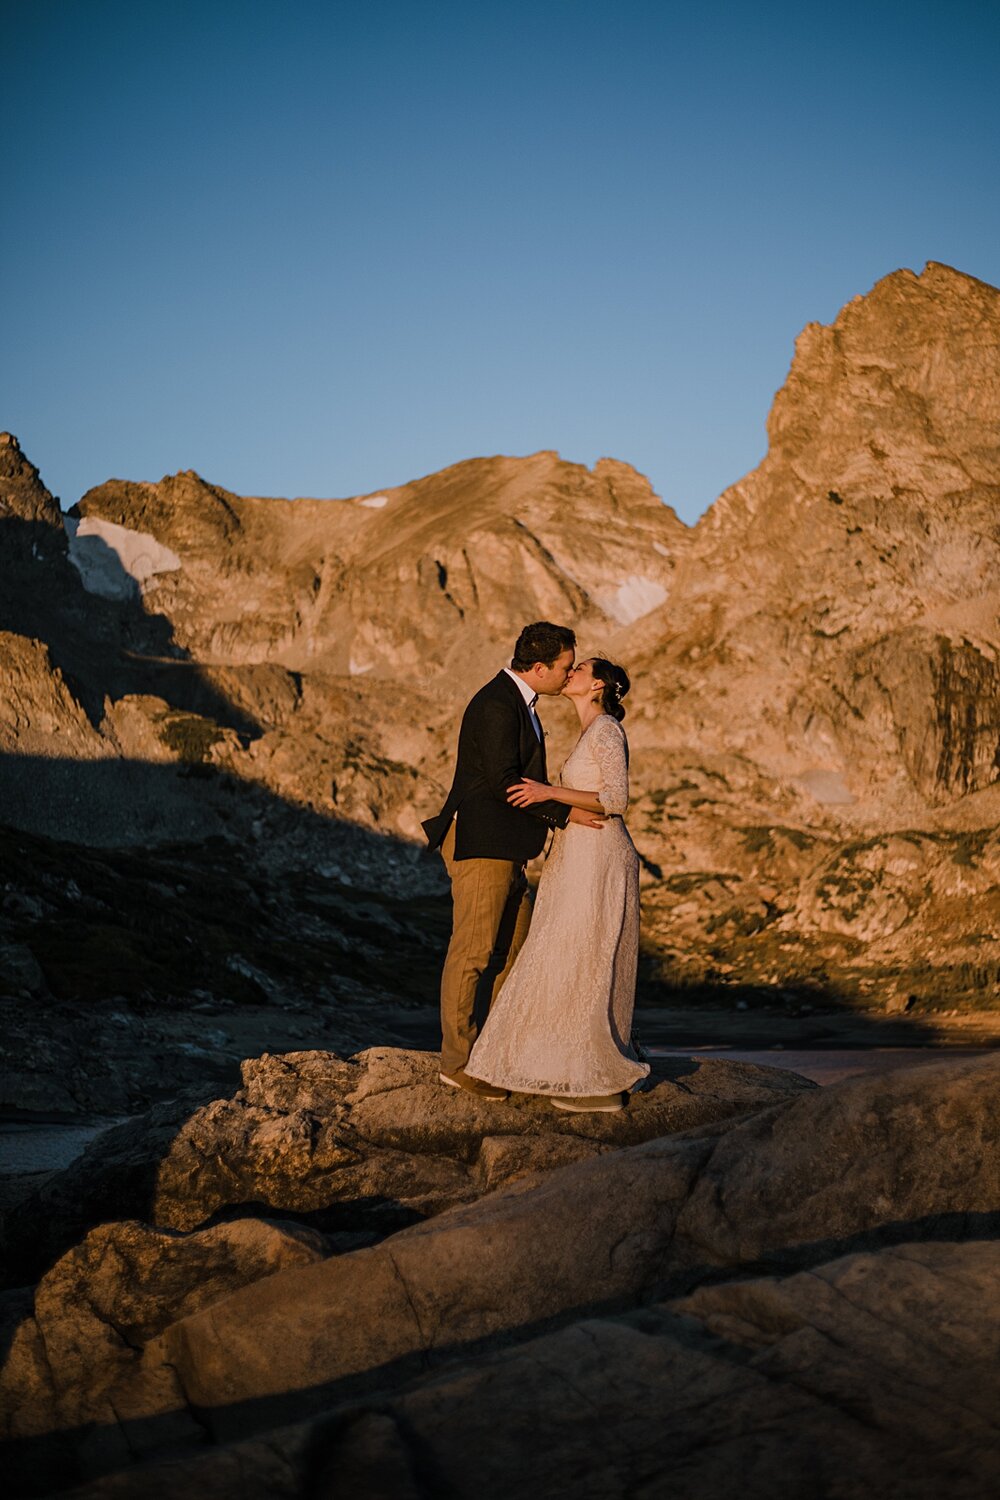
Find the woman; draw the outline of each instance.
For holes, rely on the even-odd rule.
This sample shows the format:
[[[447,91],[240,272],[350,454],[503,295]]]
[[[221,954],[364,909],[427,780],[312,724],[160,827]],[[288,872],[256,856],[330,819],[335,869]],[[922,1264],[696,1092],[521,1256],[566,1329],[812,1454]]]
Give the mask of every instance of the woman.
[[[465,1069],[471,1077],[509,1090],[550,1096],[557,1109],[611,1112],[625,1107],[623,1093],[650,1072],[630,1044],[639,935],[638,857],[622,818],[628,803],[628,745],[619,721],[625,716],[620,702],[631,686],[625,670],[597,656],[576,665],[563,690],[580,715],[581,733],[555,787],[525,779],[510,789],[508,800],[519,808],[550,799],[608,817],[599,833],[571,824],[557,831],[539,886],[529,935],[492,1007]]]

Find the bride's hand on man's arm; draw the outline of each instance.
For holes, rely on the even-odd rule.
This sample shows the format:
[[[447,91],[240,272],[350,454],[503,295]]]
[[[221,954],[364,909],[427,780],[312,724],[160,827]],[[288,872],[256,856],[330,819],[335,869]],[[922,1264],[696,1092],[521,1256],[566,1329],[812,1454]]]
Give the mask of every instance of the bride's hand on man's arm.
[[[589,792],[576,792],[570,787],[549,786],[546,781],[534,781],[527,775],[507,788],[507,801],[514,807],[531,807],[537,802],[570,802],[570,815],[567,822],[582,823],[583,828],[604,828],[604,814],[587,807],[577,807],[570,798],[589,798]]]
[[[508,788],[507,799],[515,807],[524,808],[551,799],[553,790],[548,784],[539,782],[528,778],[524,778]]]
[[[558,788],[526,777],[508,788],[507,799],[513,806],[523,809],[539,803],[552,800],[570,804],[569,821],[591,828],[600,828],[604,826],[605,816],[594,808],[577,806],[578,801],[596,802],[598,808],[600,803],[592,794],[577,792],[572,789]]]

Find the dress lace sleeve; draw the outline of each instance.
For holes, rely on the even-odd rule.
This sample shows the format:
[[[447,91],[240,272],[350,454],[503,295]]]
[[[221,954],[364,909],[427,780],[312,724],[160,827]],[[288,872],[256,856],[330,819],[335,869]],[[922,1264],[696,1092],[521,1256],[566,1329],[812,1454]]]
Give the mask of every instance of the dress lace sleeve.
[[[629,792],[624,733],[613,718],[605,716],[595,721],[592,732],[592,750],[601,774],[601,787],[597,793],[606,814],[623,814],[627,811]]]

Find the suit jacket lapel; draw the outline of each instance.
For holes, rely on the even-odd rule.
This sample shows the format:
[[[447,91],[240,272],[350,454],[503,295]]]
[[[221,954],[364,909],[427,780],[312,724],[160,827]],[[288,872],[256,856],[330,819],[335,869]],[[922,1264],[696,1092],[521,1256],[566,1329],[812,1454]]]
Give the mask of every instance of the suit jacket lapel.
[[[540,770],[532,779],[547,781],[544,729],[540,740],[534,726],[526,701],[518,688],[506,672],[500,671],[496,680],[503,683],[510,694],[516,702],[519,711],[521,728],[520,743],[525,775],[530,775],[530,768],[533,762],[540,760]]]
[[[530,737],[525,744],[525,774],[535,779],[543,782],[547,780],[544,735],[539,739],[525,706],[525,717],[527,721],[527,733]]]

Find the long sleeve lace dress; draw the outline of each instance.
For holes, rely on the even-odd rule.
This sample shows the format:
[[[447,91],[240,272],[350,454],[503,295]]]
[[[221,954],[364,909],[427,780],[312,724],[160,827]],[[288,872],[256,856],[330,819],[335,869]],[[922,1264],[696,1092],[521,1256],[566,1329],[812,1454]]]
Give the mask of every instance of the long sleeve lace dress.
[[[572,823],[557,832],[539,884],[529,934],[489,1014],[465,1069],[470,1076],[512,1091],[551,1095],[584,1096],[608,1095],[629,1089],[650,1070],[638,1059],[630,1041],[635,992],[639,928],[638,856],[623,820],[629,798],[625,735],[614,718],[601,714],[582,734],[560,772],[561,785],[596,792],[609,819],[600,831]]]

